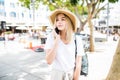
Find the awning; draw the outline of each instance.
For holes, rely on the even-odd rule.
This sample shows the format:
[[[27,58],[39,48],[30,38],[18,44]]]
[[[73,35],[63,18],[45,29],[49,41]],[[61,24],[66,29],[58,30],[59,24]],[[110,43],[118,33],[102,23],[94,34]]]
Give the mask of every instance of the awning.
[[[21,30],[28,30],[28,28],[24,26],[18,26],[20,27],[16,27],[16,29]]]

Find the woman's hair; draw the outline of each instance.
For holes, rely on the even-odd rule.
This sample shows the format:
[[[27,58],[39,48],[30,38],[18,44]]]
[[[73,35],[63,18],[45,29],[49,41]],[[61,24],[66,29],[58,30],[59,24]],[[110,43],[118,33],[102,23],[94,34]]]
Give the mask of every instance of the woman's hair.
[[[69,42],[71,41],[73,33],[73,29],[74,27],[72,22],[68,16],[63,13],[59,13],[55,16],[58,16],[60,14],[64,14],[66,19],[66,24],[67,22],[66,27],[66,41]],[[55,20],[55,24],[56,24],[56,18]],[[53,25],[55,26],[57,25]]]
[[[66,15],[65,16],[67,22],[66,33],[66,39],[69,43],[71,41],[73,33],[73,24],[69,17]]]

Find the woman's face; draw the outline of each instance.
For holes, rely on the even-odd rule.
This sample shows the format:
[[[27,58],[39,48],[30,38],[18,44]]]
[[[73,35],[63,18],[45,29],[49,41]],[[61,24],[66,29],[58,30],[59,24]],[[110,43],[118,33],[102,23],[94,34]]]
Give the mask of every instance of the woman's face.
[[[65,30],[66,26],[66,20],[65,15],[61,13],[62,14],[58,14],[56,18],[56,25],[59,30]]]

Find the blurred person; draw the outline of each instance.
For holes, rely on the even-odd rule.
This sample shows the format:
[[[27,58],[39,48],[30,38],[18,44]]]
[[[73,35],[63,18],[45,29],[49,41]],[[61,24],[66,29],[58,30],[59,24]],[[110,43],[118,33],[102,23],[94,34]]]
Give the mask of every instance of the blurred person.
[[[3,30],[0,30],[0,41],[5,41],[5,34]]]
[[[113,41],[117,41],[119,38],[119,34],[117,29],[114,29],[113,33],[114,31]]]
[[[117,41],[119,38],[119,34],[117,33],[115,33],[113,37],[113,41]]]
[[[75,37],[75,32],[78,25],[79,27],[78,22],[76,16],[71,12],[67,10],[62,9],[58,9],[54,11],[53,11],[51,15],[49,16],[50,18],[50,20],[54,28],[52,32],[48,34],[46,43],[44,48],[46,53],[46,60],[49,65],[52,65],[51,78],[51,80],[79,80],[81,67],[82,57],[84,55],[84,51],[82,42],[81,38],[76,35]],[[75,38],[77,42],[77,56],[75,59]]]

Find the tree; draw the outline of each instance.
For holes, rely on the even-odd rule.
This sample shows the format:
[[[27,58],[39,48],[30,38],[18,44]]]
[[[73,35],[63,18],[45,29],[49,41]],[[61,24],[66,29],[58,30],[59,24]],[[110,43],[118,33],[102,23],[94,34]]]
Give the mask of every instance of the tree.
[[[39,6],[40,1],[43,1],[41,0],[19,0],[19,1],[23,7],[25,7],[29,9],[30,9],[32,4],[34,3],[35,5],[36,10]]]
[[[113,60],[110,70],[106,79],[107,80],[119,80],[120,78],[120,61],[119,63],[120,59],[120,38],[119,40],[119,44],[118,42],[117,48],[115,54],[113,58]]]
[[[86,23],[88,22],[88,23],[90,30],[90,51],[93,52],[94,50],[93,34],[93,28],[94,28],[93,26],[92,19],[97,17],[98,13],[103,9],[105,9],[103,8],[107,5],[99,6],[106,0],[35,0],[39,2],[40,2],[40,1],[44,3],[42,4],[48,5],[51,11],[52,10],[53,10],[57,8],[66,8],[70,10],[76,14],[80,22],[79,30],[78,30],[79,32],[83,30]],[[29,3],[30,5],[29,0],[21,0],[19,1],[23,2],[24,6],[26,4],[28,6]],[[108,0],[108,1],[113,3],[119,0]],[[26,3],[26,1],[28,1],[27,4]]]
[[[116,52],[114,56],[113,61],[111,67],[111,68],[107,77],[106,80],[116,80],[120,79],[120,73],[119,75],[120,71],[120,62],[119,64],[120,56],[120,39],[117,47]],[[117,0],[109,0],[113,2],[119,1]]]
[[[94,27],[93,26],[92,19],[97,17],[98,13],[103,9],[105,9],[103,8],[107,5],[99,6],[106,0],[71,0],[71,4],[75,6],[76,7],[78,3],[79,5],[79,1],[81,1],[81,6],[85,6],[84,5],[86,6],[88,11],[86,19],[83,21],[82,20],[80,16],[79,19],[81,24],[81,28],[80,29],[83,29],[84,25],[88,22],[88,23],[90,30],[90,51],[93,52],[94,51],[94,47],[93,36],[93,29]],[[119,0],[108,0],[109,2],[114,3],[118,1]],[[77,9],[76,11],[78,11]],[[82,30],[78,30],[80,31]]]

